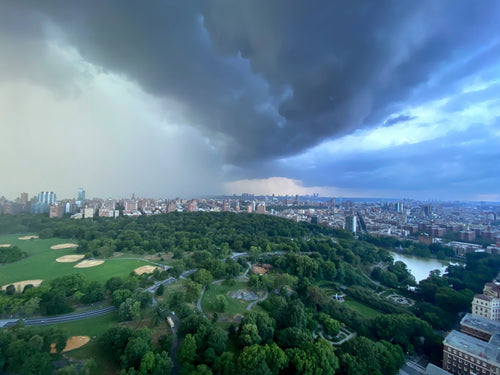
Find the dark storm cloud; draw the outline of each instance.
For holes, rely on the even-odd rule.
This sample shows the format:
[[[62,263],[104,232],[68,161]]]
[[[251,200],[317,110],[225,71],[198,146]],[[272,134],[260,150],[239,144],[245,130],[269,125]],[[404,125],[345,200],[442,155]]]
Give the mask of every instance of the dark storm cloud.
[[[424,1],[420,2],[380,1],[256,1],[240,2],[228,1],[96,1],[73,2],[55,1],[9,2],[2,6],[22,11],[41,22],[47,19],[56,24],[84,58],[111,71],[124,74],[155,95],[173,99],[182,104],[190,123],[200,128],[230,163],[243,164],[257,160],[296,154],[326,138],[341,135],[399,112],[398,105],[419,90],[425,98],[425,86],[457,61],[469,61],[477,52],[477,46],[484,46],[485,52],[499,34],[498,27],[500,2],[480,2]],[[443,93],[458,80],[476,72],[455,68],[456,74],[438,86]],[[21,30],[27,34],[35,33],[31,26]],[[471,64],[470,69],[484,67]]]

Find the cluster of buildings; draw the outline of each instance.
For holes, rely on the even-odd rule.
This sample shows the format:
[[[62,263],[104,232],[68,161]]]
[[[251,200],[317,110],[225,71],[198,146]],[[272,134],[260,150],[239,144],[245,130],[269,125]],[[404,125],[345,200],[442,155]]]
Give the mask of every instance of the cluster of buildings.
[[[345,200],[337,198],[320,198],[317,194],[310,196],[257,196],[247,193],[237,195],[186,200],[177,198],[173,199],[151,199],[134,197],[123,199],[87,199],[85,189],[79,188],[76,198],[57,200],[54,192],[42,192],[33,196],[30,201],[27,193],[23,193],[14,201],[8,201],[4,197],[0,197],[0,214],[39,213],[47,213],[52,217],[59,217],[68,214],[76,218],[131,216],[150,215],[180,211],[192,212],[197,211],[224,211],[268,214],[282,217],[296,221],[305,221],[335,228],[341,228],[356,233],[368,233],[374,236],[392,236],[404,240],[411,240],[429,245],[439,243],[450,247],[457,257],[463,257],[469,252],[484,251],[491,253],[500,253],[500,227],[496,225],[500,222],[500,205],[454,202],[429,203],[410,200],[398,201],[383,201],[372,199]]]
[[[453,330],[448,334],[443,343],[443,369],[453,374],[468,375],[500,375],[500,282],[496,279],[494,282],[485,284],[483,293],[475,296],[472,303],[472,312],[465,315],[460,323],[460,331]]]

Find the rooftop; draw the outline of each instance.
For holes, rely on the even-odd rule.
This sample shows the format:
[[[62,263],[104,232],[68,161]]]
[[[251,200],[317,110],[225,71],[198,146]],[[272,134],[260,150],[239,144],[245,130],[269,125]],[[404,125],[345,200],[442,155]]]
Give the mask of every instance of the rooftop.
[[[481,331],[489,333],[493,335],[500,334],[500,322],[496,322],[480,316],[474,315],[468,312],[462,319],[460,323],[468,327]]]
[[[445,339],[443,343],[444,344],[468,353],[471,355],[478,357],[493,363],[497,366],[500,366],[500,349],[493,343],[491,341],[497,342],[498,340],[493,339],[488,343],[455,330],[452,330]]]

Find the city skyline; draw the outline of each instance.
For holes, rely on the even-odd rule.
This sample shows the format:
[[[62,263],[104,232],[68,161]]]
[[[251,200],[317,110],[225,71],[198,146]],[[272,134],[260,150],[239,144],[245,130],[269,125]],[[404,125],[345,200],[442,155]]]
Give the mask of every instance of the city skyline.
[[[0,128],[3,142],[0,148],[0,195],[14,200],[22,192],[55,191],[59,197],[73,197],[81,185],[93,196],[102,196],[183,197],[237,193],[361,197],[432,200],[500,201],[500,30],[500,4],[494,1],[457,3],[450,1],[356,3],[256,1],[235,7],[232,2],[193,1],[180,4],[158,1],[146,5],[132,1],[68,3],[6,0],[0,6]]]

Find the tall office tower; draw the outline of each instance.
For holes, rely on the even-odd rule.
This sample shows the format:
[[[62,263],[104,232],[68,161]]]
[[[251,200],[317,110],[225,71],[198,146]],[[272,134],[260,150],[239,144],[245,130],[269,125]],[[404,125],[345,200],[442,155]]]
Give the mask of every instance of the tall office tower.
[[[335,207],[335,198],[332,198],[330,201],[330,209],[334,209]]]
[[[355,233],[357,232],[357,223],[356,216],[354,214],[346,216],[345,221],[345,230]]]
[[[423,204],[422,209],[424,216],[429,217],[432,215],[432,206],[430,205],[424,205]]]
[[[299,201],[299,197],[298,193],[295,197],[295,199],[294,204],[297,205],[298,205]]]
[[[398,213],[402,213],[404,208],[403,205],[403,203],[401,202],[397,202],[396,205],[396,210]]]
[[[76,202],[78,208],[79,207],[84,207],[85,199],[85,191],[83,188],[79,188],[78,190],[78,194]]]

